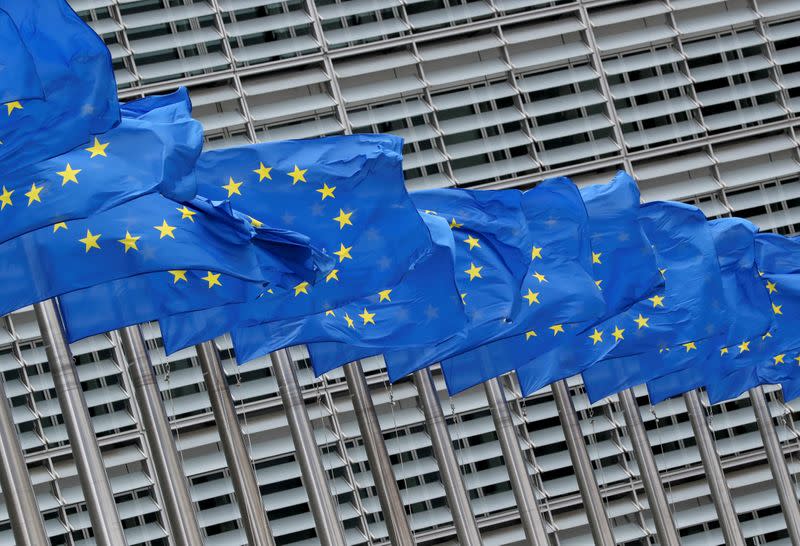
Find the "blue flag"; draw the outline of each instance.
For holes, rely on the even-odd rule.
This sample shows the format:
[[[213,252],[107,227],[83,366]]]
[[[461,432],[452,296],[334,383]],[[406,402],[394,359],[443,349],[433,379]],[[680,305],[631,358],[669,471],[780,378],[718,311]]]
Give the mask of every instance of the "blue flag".
[[[640,354],[717,334],[723,300],[719,266],[712,237],[702,212],[695,207],[678,203],[656,202],[643,205],[639,208],[639,219],[645,234],[653,246],[659,270],[664,278],[664,287],[656,290],[651,296],[636,303],[623,312],[591,328],[579,336],[580,343],[562,346],[542,357],[551,360],[545,364],[552,369],[574,367],[576,359],[582,359],[583,374],[590,397],[643,382],[638,375],[620,364],[631,360],[619,358]],[[527,393],[541,386],[525,383],[523,390]]]
[[[0,101],[4,104],[25,99],[43,99],[44,93],[36,69],[34,61],[12,17],[2,9],[3,3],[0,3]]]
[[[108,132],[94,137],[93,141],[62,155],[13,172],[5,172],[0,187],[0,243],[24,233],[60,222],[84,218],[144,194],[157,191],[179,200],[191,199],[197,190],[192,170],[202,147],[202,126],[191,118],[191,106],[185,88],[169,95],[147,98],[124,105],[122,123]]]
[[[466,323],[463,307],[454,279],[453,262],[453,235],[446,221],[441,217],[427,216],[426,220],[434,245],[431,254],[417,263],[395,287],[383,290],[369,298],[313,316],[268,323],[232,330],[233,343],[237,358],[244,362],[282,348],[296,344],[324,341],[338,341],[356,347],[384,350],[428,345],[450,337],[462,330]]]
[[[664,282],[656,266],[655,256],[639,222],[639,209],[640,195],[634,180],[624,172],[619,172],[610,183],[585,187],[580,191],[588,213],[588,223],[591,245],[592,266],[596,285],[590,288],[603,296],[606,305],[605,312],[599,319],[603,320],[626,309],[649,294]],[[497,341],[449,360],[444,363],[448,385],[465,385],[485,380],[493,374],[504,373],[517,366],[521,384],[532,392],[540,387],[580,371],[583,361],[576,359],[564,365],[550,366],[536,358],[560,345],[583,344],[586,328],[598,321],[578,325],[562,324],[545,315],[539,327],[533,327],[524,334]]]
[[[757,227],[748,221],[736,218],[725,218],[709,222],[721,269],[725,312],[721,316],[720,324],[724,329],[721,335],[685,344],[662,354],[663,361],[656,374],[651,374],[646,378],[653,403],[704,385],[709,385],[709,398],[715,399],[726,392],[733,393],[732,397],[739,396],[743,379],[755,372],[765,340],[769,338],[774,316],[769,296],[759,273],[755,246]],[[727,377],[736,371],[736,377]]]
[[[204,270],[205,289],[212,290],[224,284],[229,276],[250,280],[263,280],[263,264],[254,250],[252,227],[248,223],[232,214],[227,204],[214,204],[199,198],[182,206],[158,194],[149,194],[85,219],[46,227],[0,244],[0,277],[3,281],[0,291],[0,315],[27,305],[68,292],[121,278],[156,271],[170,271],[175,281],[182,281],[182,270]],[[92,312],[84,306],[82,313]],[[281,268],[279,276],[286,272]]]
[[[599,317],[605,307],[591,275],[591,253],[589,244],[587,214],[578,190],[568,179],[551,179],[524,193],[512,190],[491,191],[435,190],[415,193],[411,196],[420,208],[448,218],[456,240],[456,283],[461,291],[469,321],[463,335],[419,350],[390,352],[384,355],[390,379],[394,381],[425,366],[441,361],[451,390],[458,390],[479,379],[450,365],[446,360],[490,341],[523,333],[540,325],[588,320]]]
[[[14,82],[23,87],[3,89],[0,93],[4,98],[0,113],[0,166],[5,173],[66,152],[88,140],[91,135],[109,131],[119,120],[117,90],[109,51],[103,42],[72,10],[65,0],[38,0],[34,1],[0,0],[0,14],[4,15],[3,25],[5,45],[14,44],[15,51],[3,49],[0,61],[5,70],[0,73],[0,82]],[[11,57],[23,44],[28,55]],[[12,22],[21,43],[10,32]],[[33,82],[34,72],[40,89]]]

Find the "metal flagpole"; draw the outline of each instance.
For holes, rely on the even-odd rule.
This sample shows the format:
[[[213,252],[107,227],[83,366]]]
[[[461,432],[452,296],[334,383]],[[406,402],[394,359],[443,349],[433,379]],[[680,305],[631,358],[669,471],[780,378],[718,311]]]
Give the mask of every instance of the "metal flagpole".
[[[240,515],[249,544],[255,546],[274,546],[275,542],[270,529],[254,469],[251,462],[230,393],[223,372],[218,352],[212,340],[196,345],[196,350],[208,392],[211,405],[234,489],[234,494],[240,511]]]
[[[393,545],[410,546],[414,544],[413,533],[410,527],[392,466],[377,416],[360,361],[355,361],[344,366],[344,371],[349,391],[353,401],[355,412],[377,491],[384,519],[387,525],[390,541]]]
[[[727,546],[745,546],[745,542],[733,504],[731,494],[726,481],[720,460],[714,446],[710,428],[706,424],[704,411],[697,390],[692,390],[683,395],[702,462],[710,489],[710,493],[716,509],[721,529]]]
[[[287,349],[281,349],[270,354],[273,369],[277,382],[294,444],[296,457],[301,470],[301,478],[309,498],[309,504],[316,526],[317,535],[323,546],[345,546],[346,542],[341,521],[337,513],[335,502],[330,492],[329,486],[304,400],[301,395],[297,375]]]
[[[202,535],[191,499],[188,482],[185,475],[164,406],[141,329],[138,325],[126,327],[120,330],[122,345],[133,385],[135,401],[139,410],[157,480],[164,502],[171,537],[176,544],[202,544]]]
[[[539,510],[533,485],[527,469],[527,464],[523,457],[516,429],[513,423],[500,381],[495,377],[483,383],[492,415],[496,433],[499,440],[517,505],[519,510],[523,528],[529,544],[537,546],[545,546],[549,545],[548,536],[543,519]]]
[[[0,483],[14,538],[14,543],[18,546],[38,546],[49,543],[44,524],[20,443],[18,433],[13,421],[13,416],[10,400],[5,392],[4,381],[0,377],[0,395],[3,399],[0,403]]]
[[[44,342],[54,384],[77,469],[78,476],[87,506],[95,541],[100,546],[118,546],[127,544],[102,456],[94,431],[71,352],[65,338],[63,327],[54,300],[47,300],[34,305],[35,314]]]
[[[413,373],[413,378],[425,418],[426,427],[431,438],[434,455],[437,461],[442,482],[445,489],[447,502],[452,514],[459,545],[470,546],[482,544],[480,533],[470,504],[469,495],[464,483],[438,396],[434,388],[430,370],[426,368]]]
[[[595,544],[602,545],[613,545],[615,542],[609,520],[605,511],[598,485],[597,485],[591,463],[568,387],[565,380],[555,381],[551,386],[571,460],[573,464],[579,488]]]
[[[626,424],[634,455],[654,520],[660,546],[680,546],[680,537],[674,522],[660,476],[635,397],[631,389],[625,389],[619,393],[619,398]]]
[[[784,456],[772,419],[762,387],[749,388],[749,394],[765,449],[768,461],[779,498],[782,510],[792,544],[800,544],[800,509],[793,485]]]

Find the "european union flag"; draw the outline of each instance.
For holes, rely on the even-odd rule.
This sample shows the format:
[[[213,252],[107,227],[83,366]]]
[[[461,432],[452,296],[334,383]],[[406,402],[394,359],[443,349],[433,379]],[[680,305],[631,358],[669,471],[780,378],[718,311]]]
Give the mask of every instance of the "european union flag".
[[[594,284],[586,287],[605,299],[605,311],[600,320],[613,316],[648,295],[664,282],[656,266],[655,256],[639,222],[639,210],[640,195],[635,182],[627,173],[619,172],[610,183],[589,186],[582,189],[581,194],[588,213],[588,231],[592,247],[586,253],[591,255]],[[533,390],[581,370],[582,361],[577,359],[567,364],[550,367],[535,358],[560,345],[581,344],[585,329],[598,320],[573,326],[552,315],[542,315],[539,327],[532,326],[527,333],[493,342],[454,358],[446,362],[448,385],[469,385],[487,379],[498,372],[503,373],[517,367],[521,383]]]
[[[169,271],[163,282],[188,282],[184,273],[189,270],[204,270],[204,289],[211,290],[223,286],[229,277],[251,280],[263,280],[263,264],[254,250],[252,229],[246,222],[231,215],[228,204],[214,204],[199,198],[182,206],[156,193],[146,195],[83,220],[58,223],[15,238],[0,245],[0,314],[4,314],[35,302],[98,284],[145,273]],[[82,313],[92,313],[84,304]]]
[[[719,265],[713,240],[704,215],[697,207],[671,202],[653,202],[639,207],[639,220],[647,238],[653,246],[659,271],[664,276],[664,286],[619,314],[604,321],[579,336],[580,344],[563,345],[543,357],[551,360],[546,365],[553,369],[572,367],[577,359],[582,359],[583,376],[591,399],[602,393],[644,382],[620,364],[631,359],[619,359],[711,336],[718,332],[723,299]],[[527,393],[543,386],[526,382],[522,390]],[[544,360],[540,359],[529,366],[535,366]]]
[[[70,152],[19,170],[5,173],[0,188],[0,242],[52,224],[86,217],[147,193],[158,191],[177,200],[186,200],[194,197],[196,189],[193,172],[195,162],[202,148],[202,126],[191,118],[191,105],[185,88],[171,94],[134,101],[123,107],[123,119],[118,126]]]
[[[373,296],[315,316],[271,322],[232,331],[233,345],[238,358],[244,362],[291,345],[322,341],[338,341],[354,347],[375,348],[380,352],[384,350],[428,345],[453,336],[462,330],[466,323],[463,307],[454,279],[453,260],[453,234],[444,218],[429,216],[425,218],[434,244],[431,254],[417,263],[395,287],[382,290]]]
[[[587,320],[601,316],[605,306],[590,273],[591,252],[589,248],[587,215],[579,191],[568,179],[551,179],[524,193],[511,190],[492,191],[436,190],[414,193],[412,197],[419,208],[444,217],[450,222],[456,241],[456,283],[461,291],[469,321],[463,335],[418,350],[391,352],[384,355],[391,381],[441,360],[451,390],[458,390],[466,385],[460,379],[469,377],[467,371],[444,360],[493,340],[525,332],[547,320],[546,324]]]
[[[7,172],[64,153],[88,140],[91,135],[106,132],[120,120],[117,93],[110,53],[102,41],[72,10],[64,0],[38,0],[34,1],[0,0],[4,46],[13,45],[13,49],[2,48],[3,89],[0,93],[5,108],[0,113],[0,166]],[[27,55],[20,49],[24,46]]]

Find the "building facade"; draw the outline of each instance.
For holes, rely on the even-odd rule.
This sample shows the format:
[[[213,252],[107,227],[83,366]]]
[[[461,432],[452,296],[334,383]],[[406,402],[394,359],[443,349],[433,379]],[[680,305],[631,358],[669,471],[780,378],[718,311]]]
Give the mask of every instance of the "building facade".
[[[69,0],[111,48],[121,97],[131,98],[187,86],[210,147],[353,132],[389,132],[405,137],[405,174],[410,189],[453,186],[482,188],[527,187],[551,175],[570,175],[579,183],[606,181],[620,168],[638,178],[644,200],[671,199],[695,203],[710,217],[740,215],[778,233],[793,234],[800,226],[800,2],[787,0]],[[30,308],[1,319],[0,368],[52,544],[91,544],[91,530],[38,328]],[[130,544],[171,544],[117,333],[109,333],[73,345],[80,377]],[[246,543],[199,366],[193,348],[165,358],[156,324],[144,328],[199,519],[209,545],[228,546]],[[315,533],[286,421],[267,358],[237,366],[229,338],[216,339],[278,544],[316,544]],[[328,476],[351,545],[389,543],[348,391],[340,370],[314,379],[304,347],[292,349]],[[390,387],[379,358],[363,362],[411,525],[419,545],[455,543],[455,534],[413,383],[404,380]],[[482,388],[448,399],[438,372],[433,373],[485,544],[523,544],[524,536]],[[521,400],[513,376],[503,380],[554,545],[591,545],[591,537],[550,389]],[[746,538],[753,545],[790,543],[747,395],[706,410]],[[683,544],[710,545],[724,543],[682,399],[651,406],[643,389],[635,390]],[[569,384],[618,544],[655,544],[654,527],[616,398],[589,406],[578,377]],[[796,486],[800,470],[800,400],[784,401],[778,388],[765,389]],[[0,545],[14,543],[4,505],[0,505]]]

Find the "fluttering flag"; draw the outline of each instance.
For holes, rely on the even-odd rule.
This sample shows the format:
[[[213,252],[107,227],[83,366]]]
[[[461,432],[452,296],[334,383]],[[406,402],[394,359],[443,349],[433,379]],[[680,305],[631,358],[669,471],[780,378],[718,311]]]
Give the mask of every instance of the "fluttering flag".
[[[639,222],[639,210],[640,195],[635,182],[627,173],[619,172],[609,183],[589,186],[582,189],[581,194],[588,213],[588,228],[591,246],[586,252],[591,258],[594,283],[589,288],[605,299],[605,313],[596,320],[579,324],[570,324],[553,314],[542,314],[537,325],[532,325],[526,333],[490,343],[453,359],[447,363],[455,382],[467,383],[459,376],[471,377],[472,381],[481,380],[495,372],[505,373],[516,366],[522,387],[532,392],[545,385],[581,371],[590,360],[585,361],[579,358],[563,363],[558,359],[542,359],[536,358],[559,346],[584,345],[584,338],[592,333],[588,328],[598,322],[625,310],[632,304],[651,294],[656,288],[663,285],[663,279],[656,265],[655,256]],[[624,337],[626,329],[616,329],[617,334],[606,334]],[[548,276],[546,282],[559,281]]]
[[[85,144],[65,154],[13,172],[5,172],[0,187],[0,242],[46,226],[87,217],[148,193],[157,192],[179,200],[191,199],[195,195],[194,164],[202,149],[202,126],[191,118],[191,105],[185,88],[171,94],[143,99],[124,106],[122,122],[115,128],[94,138],[92,144]]]
[[[429,232],[405,189],[402,171],[402,139],[389,135],[354,135],[310,140],[267,143],[203,153],[197,167],[198,193],[211,198],[229,198],[236,209],[249,215],[254,223],[266,222],[277,228],[294,229],[308,237],[312,245],[335,257],[335,263],[320,282],[225,309],[217,308],[199,311],[203,316],[176,315],[159,319],[168,353],[179,348],[189,339],[198,342],[215,337],[238,325],[249,325],[318,314],[376,294],[398,284],[411,267],[430,252],[432,243]],[[241,323],[217,322],[213,317],[238,317]],[[198,332],[192,324],[209,324],[209,329]]]
[[[5,173],[62,154],[90,140],[90,136],[108,131],[119,121],[119,106],[110,53],[101,39],[74,12],[65,0],[38,0],[34,1],[0,0],[0,20],[3,32],[3,46],[13,46],[12,51],[3,47],[0,62],[9,73],[0,72],[0,101],[0,167]]]
[[[554,359],[548,367],[571,367],[576,359],[583,359],[583,377],[591,400],[599,399],[608,394],[643,382],[639,365],[632,369],[625,363],[639,360],[620,358],[656,351],[682,343],[706,338],[718,334],[723,299],[719,265],[712,237],[704,216],[696,207],[672,202],[653,202],[639,207],[639,220],[647,238],[653,246],[658,267],[664,279],[663,289],[658,289],[649,297],[637,302],[621,313],[592,328],[579,337],[581,343],[562,346],[542,357]],[[527,393],[544,385],[525,382],[522,390]]]
[[[390,379],[394,381],[421,368],[441,361],[450,391],[456,392],[489,377],[503,373],[500,368],[514,363],[498,363],[492,370],[467,369],[445,360],[497,339],[525,332],[542,324],[542,317],[559,322],[582,321],[600,317],[605,306],[590,273],[591,263],[587,214],[578,190],[568,179],[550,179],[523,193],[513,190],[489,191],[454,190],[433,190],[414,193],[412,197],[419,208],[442,216],[450,222],[456,241],[456,283],[460,289],[469,321],[462,335],[418,350],[389,352],[384,354]]]
[[[228,276],[249,280],[262,280],[264,265],[254,250],[252,228],[248,223],[232,215],[227,204],[214,204],[198,198],[182,206],[154,192],[83,220],[58,223],[15,238],[0,245],[0,315],[35,302],[112,280],[155,271],[164,272],[164,282],[179,282],[183,270],[204,270],[205,290],[213,290],[227,282]],[[84,301],[81,313],[92,313]],[[278,274],[282,276],[285,272],[282,268]]]
[[[425,220],[434,243],[431,254],[422,259],[406,274],[398,285],[381,291],[371,297],[313,316],[266,323],[232,330],[233,345],[237,356],[243,363],[282,348],[303,343],[334,341],[345,343],[352,347],[377,349],[378,353],[385,350],[428,345],[458,334],[466,325],[466,318],[454,279],[453,260],[453,235],[445,219],[426,215]]]

